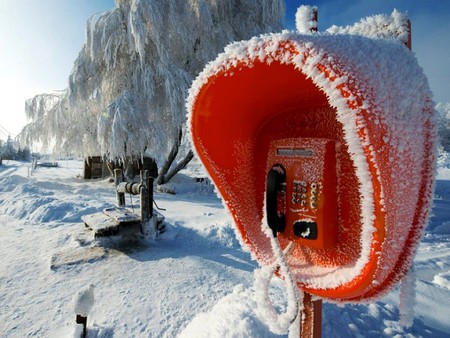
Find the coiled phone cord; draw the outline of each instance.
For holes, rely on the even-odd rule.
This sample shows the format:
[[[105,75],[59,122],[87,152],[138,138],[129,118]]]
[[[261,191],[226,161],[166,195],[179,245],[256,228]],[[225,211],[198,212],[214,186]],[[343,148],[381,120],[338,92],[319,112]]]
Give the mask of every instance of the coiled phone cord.
[[[292,241],[283,251],[276,237],[270,236],[272,249],[276,259],[273,264],[265,267],[258,271],[259,277],[255,279],[261,284],[255,286],[255,290],[262,290],[263,294],[258,298],[258,308],[267,310],[264,315],[270,318],[268,325],[270,330],[276,334],[284,334],[289,331],[291,336],[292,329],[296,331],[293,336],[298,337],[300,324],[298,320],[300,309],[299,305],[303,300],[303,293],[298,287],[293,277],[285,258],[293,248],[294,243]],[[275,311],[273,304],[269,296],[269,290],[270,282],[276,272],[286,283],[287,300],[288,304],[285,312],[280,314]]]

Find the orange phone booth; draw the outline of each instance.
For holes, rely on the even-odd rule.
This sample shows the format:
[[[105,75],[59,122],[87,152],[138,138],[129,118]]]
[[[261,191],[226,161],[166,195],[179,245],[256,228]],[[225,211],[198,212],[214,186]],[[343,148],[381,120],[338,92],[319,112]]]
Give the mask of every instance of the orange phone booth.
[[[206,67],[192,85],[187,103],[191,137],[194,148],[233,217],[239,234],[256,259],[263,265],[272,264],[275,259],[265,228],[269,226],[282,248],[294,243],[285,259],[299,287],[312,294],[337,301],[356,301],[374,298],[388,291],[407,272],[426,223],[432,198],[436,153],[435,114],[427,81],[413,54],[403,45],[396,41],[345,35],[303,35],[285,32],[257,37],[227,46],[224,52]]]

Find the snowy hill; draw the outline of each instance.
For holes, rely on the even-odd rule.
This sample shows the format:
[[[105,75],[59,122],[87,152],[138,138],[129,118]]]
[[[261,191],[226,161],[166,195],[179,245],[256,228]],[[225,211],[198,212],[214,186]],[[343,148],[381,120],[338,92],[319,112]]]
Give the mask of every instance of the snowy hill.
[[[81,216],[99,211],[115,203],[114,185],[106,180],[81,180],[82,162],[62,160],[56,168],[38,168],[31,176],[29,163],[5,161],[0,167],[0,278],[2,289],[0,300],[0,337],[71,337],[75,331],[75,315],[72,301],[77,292],[91,283],[95,285],[95,302],[88,318],[88,337],[277,337],[267,329],[265,313],[259,309],[254,284],[255,270],[259,267],[240,246],[231,219],[209,185],[204,182],[197,184],[188,171],[178,175],[172,184],[177,195],[155,193],[155,199],[166,219],[167,231],[156,239],[143,237],[137,228],[122,229],[118,236],[94,239],[92,232],[84,226]],[[415,260],[416,298],[413,327],[406,329],[399,324],[398,288],[376,303],[341,306],[325,303],[323,309],[323,337],[448,337],[450,333],[448,315],[450,304],[450,180],[443,169],[438,177],[432,216]],[[281,312],[286,306],[284,286],[280,280],[273,280],[271,288],[272,301]],[[127,196],[126,205],[138,212],[138,199]]]

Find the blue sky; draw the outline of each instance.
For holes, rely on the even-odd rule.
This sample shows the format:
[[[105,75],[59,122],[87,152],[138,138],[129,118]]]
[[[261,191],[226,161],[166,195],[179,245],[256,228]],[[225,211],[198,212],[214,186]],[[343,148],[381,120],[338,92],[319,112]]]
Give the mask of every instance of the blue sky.
[[[85,39],[85,22],[92,15],[115,7],[115,0],[0,0],[0,48],[1,52],[0,61],[0,139],[5,140],[10,133],[12,137],[17,135],[26,123],[24,108],[24,101],[40,93],[67,88],[68,79],[72,66]]]
[[[295,13],[296,8],[301,5],[316,5],[318,9],[318,19],[319,31],[323,31],[334,24],[340,26],[350,25],[365,17],[377,14],[390,14],[395,9],[409,15],[412,25],[412,49],[429,80],[430,86],[435,96],[434,101],[439,102],[450,102],[450,1],[446,0],[320,0],[311,1],[303,0],[286,0],[288,11],[286,21],[287,25],[294,25]]]
[[[85,39],[85,22],[92,15],[115,7],[115,0],[0,0],[0,126],[0,139],[6,139],[8,135],[16,136],[25,124],[24,101],[40,93],[67,88],[67,80],[74,61]],[[295,11],[300,4],[316,5],[319,9],[319,31],[325,30],[332,25],[350,25],[364,17],[376,14],[390,14],[394,8],[402,12],[407,12],[412,22],[412,36],[413,50],[429,79],[430,85],[435,95],[435,102],[450,102],[450,0],[318,0],[314,1],[298,0],[286,0],[287,9],[286,24],[289,29],[294,29]]]

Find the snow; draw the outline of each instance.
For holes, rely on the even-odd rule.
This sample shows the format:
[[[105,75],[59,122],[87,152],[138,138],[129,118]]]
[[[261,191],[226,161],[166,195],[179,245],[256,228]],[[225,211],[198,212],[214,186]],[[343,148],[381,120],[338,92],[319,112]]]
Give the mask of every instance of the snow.
[[[74,311],[76,315],[80,315],[81,316],[86,317],[90,314],[89,313],[94,305],[94,284],[90,284],[85,287],[77,292],[75,297],[74,298]]]
[[[84,285],[95,284],[95,303],[88,317],[88,337],[287,337],[287,333],[279,335],[270,332],[267,314],[259,306],[257,283],[259,270],[258,265],[241,246],[236,238],[231,218],[207,182],[196,183],[193,174],[199,168],[189,168],[176,176],[172,185],[177,188],[177,195],[171,195],[155,192],[155,198],[167,221],[167,231],[155,240],[141,237],[139,229],[123,230],[120,236],[95,239],[80,219],[84,215],[97,212],[116,203],[113,184],[105,180],[82,180],[82,161],[60,161],[57,168],[39,168],[29,177],[29,163],[4,161],[0,168],[0,245],[1,249],[0,278],[2,289],[0,300],[0,317],[2,337],[46,336],[51,337],[73,337],[77,329],[72,299]],[[383,299],[366,304],[336,306],[329,303],[323,304],[323,337],[350,337],[354,336],[377,337],[445,337],[450,335],[450,323],[448,319],[450,292],[450,232],[437,231],[450,222],[450,180],[438,180],[431,218],[415,259],[416,303],[412,327],[404,328],[400,323],[399,288],[395,288]],[[288,302],[285,281],[275,277],[270,282],[269,294],[273,307],[280,314],[286,311]],[[126,197],[126,203],[137,209],[137,201]]]

